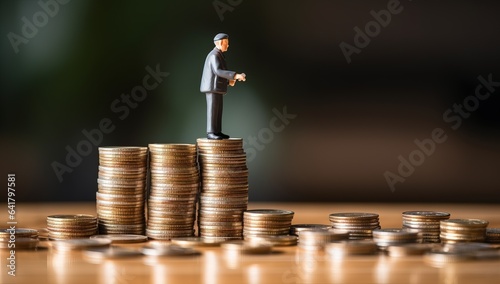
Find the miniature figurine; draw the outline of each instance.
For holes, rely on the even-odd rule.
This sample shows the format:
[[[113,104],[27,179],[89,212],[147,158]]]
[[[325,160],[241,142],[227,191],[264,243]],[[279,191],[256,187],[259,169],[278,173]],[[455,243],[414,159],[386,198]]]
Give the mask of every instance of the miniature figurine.
[[[227,92],[227,85],[234,86],[236,81],[246,81],[246,74],[242,73],[239,74],[234,71],[228,71],[223,53],[226,52],[229,46],[229,36],[223,33],[219,33],[214,38],[215,47],[207,56],[205,62],[201,81],[200,90],[202,93],[206,93],[207,109],[207,139],[229,139],[228,135],[222,133],[222,123],[223,97]]]

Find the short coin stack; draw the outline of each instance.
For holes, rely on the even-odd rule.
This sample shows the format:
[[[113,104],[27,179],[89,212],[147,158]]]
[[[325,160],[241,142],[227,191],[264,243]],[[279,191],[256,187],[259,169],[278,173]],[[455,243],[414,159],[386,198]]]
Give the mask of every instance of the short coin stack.
[[[402,229],[374,229],[373,232],[373,240],[377,245],[380,248],[384,249],[390,246],[397,245],[412,243],[417,243],[418,238],[418,234],[415,232],[409,232]]]
[[[266,209],[257,209],[245,211],[243,215],[244,223],[243,235],[245,239],[250,239],[253,237],[268,236],[287,235],[289,234],[294,212],[286,210]]]
[[[421,241],[424,243],[439,243],[440,241],[439,234],[440,236],[440,221],[449,219],[450,214],[445,212],[425,211],[406,211],[402,213],[403,223],[403,227],[406,231],[418,233],[421,237]]]
[[[345,231],[349,232],[351,240],[355,240],[372,239],[372,231],[376,229],[380,229],[379,215],[374,213],[368,213],[348,212],[346,213],[333,213],[329,215],[329,219],[332,225],[333,231]]]
[[[99,147],[99,158],[98,191],[96,194],[99,231],[102,234],[136,234],[143,235],[145,227],[145,195],[147,171],[147,147]]]
[[[486,242],[491,243],[500,243],[500,228],[487,228],[486,231]]]
[[[441,232],[440,235],[441,241],[445,243],[466,242],[484,242],[486,237],[486,229],[488,225],[488,221],[477,219],[449,219],[447,220],[442,220],[440,223],[440,228]]]
[[[96,234],[97,230],[97,219],[95,216],[82,214],[78,214],[76,215],[53,215],[47,216],[47,224],[48,234],[49,240],[64,240],[71,239],[88,238],[91,236]]]
[[[33,249],[37,247],[38,243],[38,234],[37,230],[24,228],[11,229],[9,228],[0,228],[0,249]]]
[[[243,225],[243,211],[247,210],[248,198],[248,170],[246,164],[246,155],[243,149],[243,140],[240,138],[233,138],[221,140],[213,140],[202,138],[198,138],[197,142],[202,181],[202,186],[199,199],[198,220],[199,235],[204,238],[242,239]]]
[[[151,184],[148,202],[148,216],[146,234],[149,238],[164,240],[179,237],[189,237],[194,235],[194,222],[196,218],[196,203],[200,182],[197,158],[196,146],[193,144],[149,144],[150,158],[150,166]]]

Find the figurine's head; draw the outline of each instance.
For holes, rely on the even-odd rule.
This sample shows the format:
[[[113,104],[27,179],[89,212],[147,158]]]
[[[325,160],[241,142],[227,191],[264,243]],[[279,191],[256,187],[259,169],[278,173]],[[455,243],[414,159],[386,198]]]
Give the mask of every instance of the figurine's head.
[[[214,43],[216,47],[217,48],[223,52],[226,52],[229,46],[229,37],[228,35],[223,33],[218,33],[214,38]]]

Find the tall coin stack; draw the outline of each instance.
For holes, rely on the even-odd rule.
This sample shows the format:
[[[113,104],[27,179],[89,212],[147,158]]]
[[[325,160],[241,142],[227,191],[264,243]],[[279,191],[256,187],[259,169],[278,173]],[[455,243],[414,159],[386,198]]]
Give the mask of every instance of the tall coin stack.
[[[97,204],[97,213],[99,230],[100,234],[144,234],[145,226],[145,195],[147,171],[147,147],[99,147],[99,158],[98,191],[96,194]]]
[[[202,186],[200,194],[198,213],[198,218],[199,236],[206,238],[235,239],[241,239],[243,235],[243,211],[247,210],[248,198],[248,170],[246,164],[246,155],[243,149],[243,140],[240,138],[235,138],[220,140],[212,140],[200,137],[197,141],[200,167],[201,169]]]
[[[354,240],[371,239],[373,230],[381,228],[379,221],[379,215],[374,213],[366,213],[348,212],[346,213],[333,213],[329,215],[329,219],[331,223],[334,232],[339,231],[337,232],[348,231],[350,236],[349,239]]]
[[[411,232],[415,232],[419,234],[423,243],[439,243],[440,241],[439,234],[440,236],[440,221],[449,219],[450,214],[445,212],[425,211],[406,211],[402,213],[403,222],[403,226],[404,230]]]
[[[160,239],[164,240],[179,237],[189,237],[194,235],[194,222],[196,218],[196,203],[200,182],[197,158],[196,146],[193,144],[149,144],[150,158],[150,166],[151,184],[148,202],[148,216],[146,234],[150,239]]]
[[[440,221],[440,237],[442,242],[446,243],[469,242],[484,242],[486,237],[486,229],[489,222],[484,220],[476,219],[449,219]]]
[[[287,235],[289,234],[294,212],[286,210],[266,209],[257,209],[253,210],[244,211],[244,227],[243,234],[245,239],[251,239],[252,237],[267,236]]]

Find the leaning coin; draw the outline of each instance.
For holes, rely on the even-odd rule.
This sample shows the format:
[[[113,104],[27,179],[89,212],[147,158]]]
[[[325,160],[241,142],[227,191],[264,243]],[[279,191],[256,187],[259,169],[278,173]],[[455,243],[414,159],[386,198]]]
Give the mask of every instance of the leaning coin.
[[[151,256],[193,256],[200,255],[201,253],[191,248],[182,247],[177,245],[149,246],[150,245],[142,247],[141,251],[144,255]]]
[[[148,237],[143,235],[123,234],[115,234],[113,235],[94,235],[89,238],[92,239],[108,239],[112,241],[110,242],[114,244],[121,243],[135,243],[146,242],[148,239]]]

